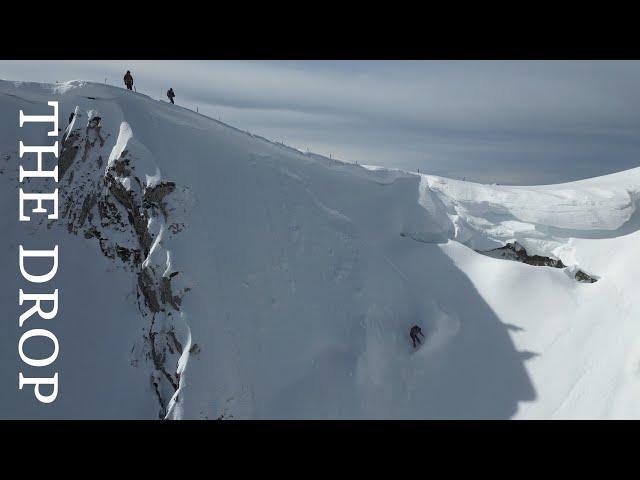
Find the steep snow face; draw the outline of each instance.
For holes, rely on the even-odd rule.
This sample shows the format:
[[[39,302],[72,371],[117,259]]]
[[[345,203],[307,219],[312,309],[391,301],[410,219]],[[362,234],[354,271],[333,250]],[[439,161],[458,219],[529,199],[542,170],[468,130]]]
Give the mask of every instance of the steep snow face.
[[[633,249],[640,169],[560,186],[526,187],[487,186],[398,171],[347,164],[269,142],[187,110],[114,87],[81,82],[53,85],[0,83],[0,110],[7,129],[0,134],[0,189],[2,213],[0,307],[16,324],[2,327],[0,381],[17,386],[0,400],[0,416],[7,418],[476,418],[639,418],[640,348],[633,275],[639,259]],[[60,243],[61,269],[57,283],[63,295],[59,335],[61,344],[59,401],[45,409],[17,388],[18,290],[17,243],[37,238]],[[61,221],[33,226],[28,233],[17,221],[19,111],[54,100],[59,100],[62,118],[74,110],[76,115],[65,131],[61,159]],[[569,269],[538,267],[487,257],[472,250],[498,247],[514,239],[536,254],[560,257]],[[576,266],[601,277],[595,285],[576,282],[569,273]],[[414,352],[407,332],[418,323],[427,337],[423,346]],[[44,134],[24,141],[45,141]]]

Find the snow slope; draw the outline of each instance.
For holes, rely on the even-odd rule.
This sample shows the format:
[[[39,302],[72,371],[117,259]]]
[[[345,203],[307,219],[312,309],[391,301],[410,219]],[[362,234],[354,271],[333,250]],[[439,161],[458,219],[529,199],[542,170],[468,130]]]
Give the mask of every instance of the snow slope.
[[[401,171],[353,165],[278,145],[182,108],[110,86],[75,81],[56,85],[0,82],[0,111],[6,128],[0,133],[1,285],[0,307],[15,324],[5,321],[1,338],[0,383],[11,386],[0,400],[0,418],[502,418],[640,418],[640,342],[635,271],[640,259],[637,250],[640,169],[568,184],[536,187],[488,186]],[[52,327],[60,339],[61,396],[55,404],[43,408],[17,389],[18,356],[17,245],[24,235],[45,243],[60,242],[62,267],[55,281],[62,293],[60,318]],[[77,115],[64,133],[61,187],[63,218],[54,225],[34,225],[30,233],[17,220],[17,140],[46,142],[43,132],[28,140],[17,126],[18,109],[38,108],[53,99],[60,101],[62,120],[74,109]],[[476,253],[515,240],[533,253],[562,259],[569,269],[529,266]],[[411,325],[420,324],[428,340],[414,353],[407,334]],[[570,274],[578,267],[600,279],[594,284],[578,283]]]

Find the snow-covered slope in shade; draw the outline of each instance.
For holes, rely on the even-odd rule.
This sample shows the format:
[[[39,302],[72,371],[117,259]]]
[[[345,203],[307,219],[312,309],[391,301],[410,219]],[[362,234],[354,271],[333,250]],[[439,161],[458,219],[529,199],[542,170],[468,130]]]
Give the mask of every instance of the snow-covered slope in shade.
[[[46,411],[17,389],[0,400],[1,417],[280,418],[640,418],[640,336],[634,267],[638,266],[636,214],[640,169],[557,186],[527,187],[486,186],[399,171],[348,164],[275,144],[173,105],[118,88],[82,82],[53,85],[0,83],[0,107],[7,129],[0,134],[2,215],[2,311],[16,319],[15,328],[3,327],[0,382],[17,385],[18,304],[17,245],[25,228],[17,222],[17,139],[45,142],[44,134],[28,140],[17,126],[18,111],[59,99],[63,117],[76,110],[61,157],[62,221],[32,228],[44,243],[60,242],[62,271],[55,281],[63,293],[60,319],[52,327],[61,339],[61,397]],[[473,251],[493,248],[515,239],[533,253],[561,258],[569,269],[538,267],[488,257]],[[428,338],[422,348],[413,352],[407,331],[417,322]],[[592,285],[578,282],[569,274],[578,267],[600,279]]]

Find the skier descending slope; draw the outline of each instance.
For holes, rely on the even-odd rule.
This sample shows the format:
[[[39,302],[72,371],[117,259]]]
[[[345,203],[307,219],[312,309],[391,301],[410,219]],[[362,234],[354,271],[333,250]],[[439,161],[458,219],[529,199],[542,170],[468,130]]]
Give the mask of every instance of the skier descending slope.
[[[175,96],[175,94],[172,88],[170,88],[167,92],[167,96],[172,104],[174,104],[174,100],[173,99]]]

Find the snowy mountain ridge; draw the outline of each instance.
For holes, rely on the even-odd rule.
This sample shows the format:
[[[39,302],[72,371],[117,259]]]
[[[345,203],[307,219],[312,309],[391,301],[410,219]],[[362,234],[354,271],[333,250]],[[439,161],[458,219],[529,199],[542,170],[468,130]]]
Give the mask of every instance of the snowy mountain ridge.
[[[2,251],[11,252],[21,236],[13,214],[17,185],[17,111],[54,99],[74,117],[61,135],[60,171],[61,221],[36,227],[31,235],[59,238],[68,329],[60,335],[65,344],[59,402],[44,414],[17,394],[0,403],[1,417],[169,418],[638,418],[640,385],[640,341],[634,290],[640,190],[640,168],[579,182],[531,187],[484,185],[409,172],[353,165],[273,143],[190,111],[111,86],[76,81],[53,85],[0,82],[0,102],[7,129],[0,137],[3,226]],[[533,254],[560,259],[568,268],[537,267],[476,254],[515,241]],[[414,353],[407,334],[412,324],[423,326],[426,344]],[[7,334],[2,347],[4,365],[14,365],[14,335]],[[11,287],[16,266],[2,258],[3,284]],[[572,277],[579,268],[600,280],[592,285],[578,282]],[[10,312],[17,309],[14,299],[1,297],[0,306]],[[2,382],[12,382],[16,369],[0,372]],[[94,305],[88,322],[81,306]]]

